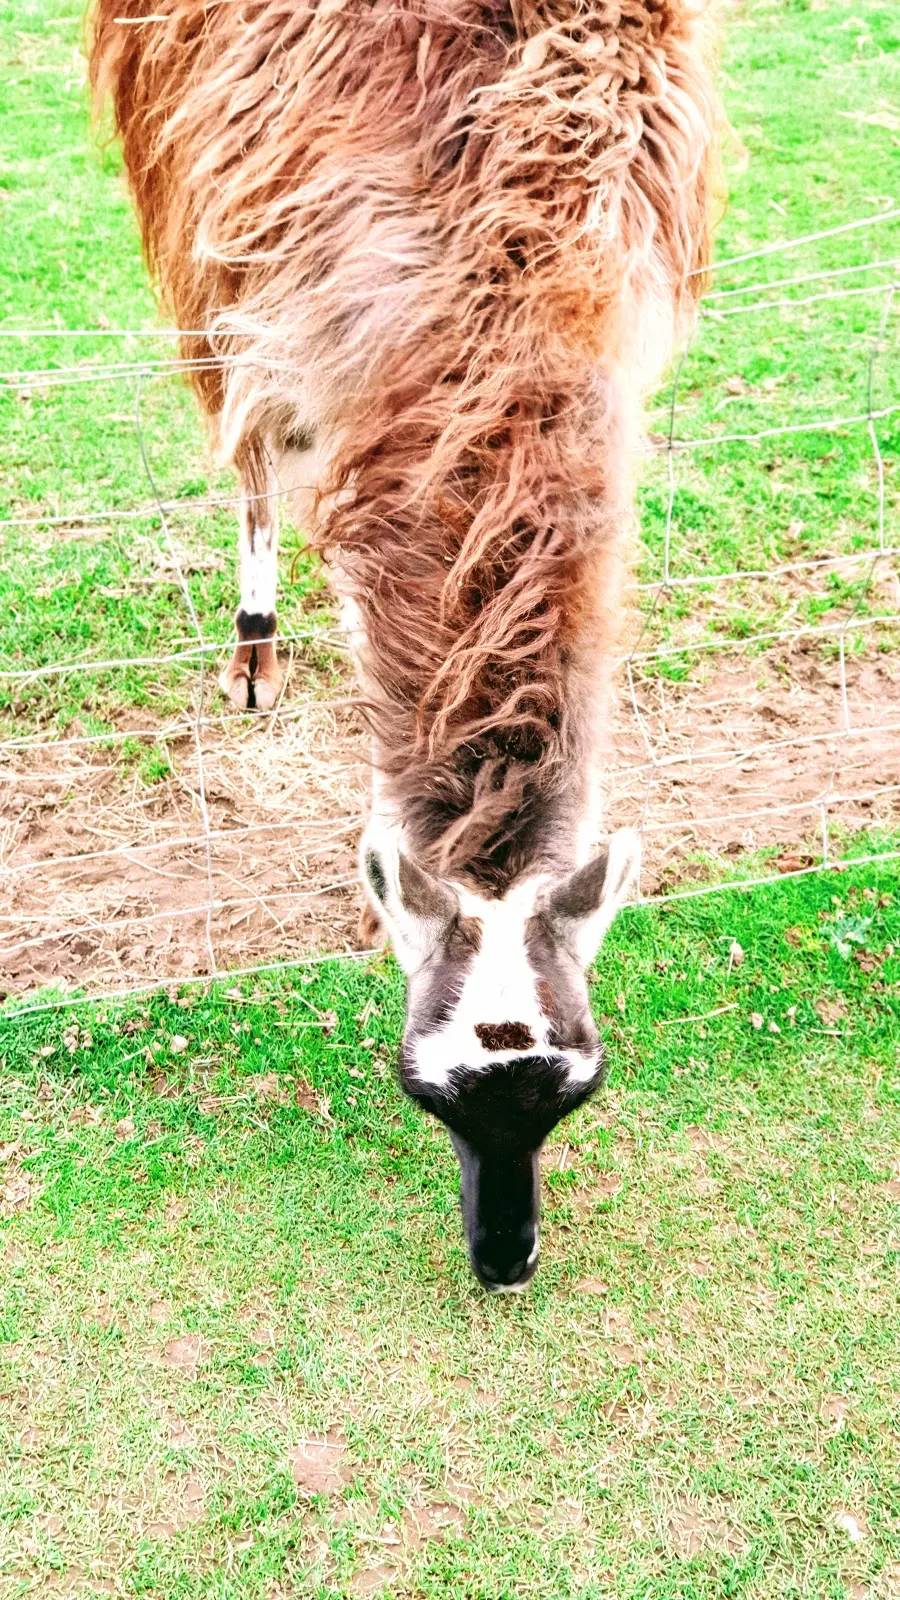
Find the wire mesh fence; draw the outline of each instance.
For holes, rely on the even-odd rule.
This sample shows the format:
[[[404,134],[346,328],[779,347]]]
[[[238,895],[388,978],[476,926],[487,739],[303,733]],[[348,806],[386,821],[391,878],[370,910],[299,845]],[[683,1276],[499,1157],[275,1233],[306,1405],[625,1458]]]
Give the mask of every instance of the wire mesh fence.
[[[638,622],[618,665],[619,694],[606,762],[609,823],[638,822],[647,842],[642,900],[658,902],[747,888],[857,863],[900,859],[900,694],[895,653],[900,606],[893,441],[900,404],[893,394],[900,252],[765,278],[758,264],[845,236],[897,237],[893,208],[717,262],[692,352],[649,420],[645,529],[635,593]],[[0,535],[22,550],[47,537],[149,538],[184,621],[161,647],[55,651],[52,638],[17,637],[0,672],[4,711],[0,749],[0,975],[22,1011],[73,1001],[70,989],[101,995],[143,992],[156,985],[298,965],[334,954],[353,956],[356,896],[353,851],[365,806],[367,751],[340,640],[327,611],[289,624],[278,638],[287,659],[286,687],[273,711],[249,715],[222,708],[214,680],[234,641],[204,618],[197,524],[238,504],[234,493],[169,493],[154,466],[145,402],[152,386],[211,362],[252,360],[252,350],[191,359],[154,353],[177,329],[0,328],[0,339],[36,352],[40,365],[8,366],[0,386],[20,403],[97,388],[128,397],[146,494],[137,503],[28,509],[24,494],[0,521]],[[753,533],[747,473],[812,475],[838,449],[848,451],[852,493],[835,510],[831,540],[762,542]],[[849,305],[855,334],[830,374],[782,396],[797,349],[820,339],[824,318]],[[735,333],[751,352],[785,324],[792,339],[768,388],[728,372]],[[115,717],[61,719],[52,699],[62,684],[119,685]],[[713,473],[724,521],[734,514],[735,541],[704,539],[696,508],[697,472]],[[48,362],[41,350],[54,341],[124,341],[128,359]],[[165,782],[139,784],[133,764],[157,758]],[[168,685],[169,711],[147,704],[145,684],[153,679]]]

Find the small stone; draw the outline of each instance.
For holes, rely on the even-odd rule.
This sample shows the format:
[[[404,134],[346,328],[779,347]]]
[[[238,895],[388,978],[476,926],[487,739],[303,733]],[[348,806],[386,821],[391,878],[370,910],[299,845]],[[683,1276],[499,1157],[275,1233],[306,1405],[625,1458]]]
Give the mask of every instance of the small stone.
[[[852,1543],[861,1543],[866,1537],[866,1530],[860,1519],[852,1513],[844,1509],[839,1509],[835,1516],[835,1522],[837,1527],[847,1534]]]

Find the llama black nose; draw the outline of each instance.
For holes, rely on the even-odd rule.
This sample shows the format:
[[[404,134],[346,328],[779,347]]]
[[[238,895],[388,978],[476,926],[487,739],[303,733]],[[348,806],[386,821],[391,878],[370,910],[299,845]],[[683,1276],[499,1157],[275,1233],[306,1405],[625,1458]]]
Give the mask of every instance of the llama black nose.
[[[489,1291],[502,1292],[525,1287],[536,1269],[539,1252],[539,1174],[537,1150],[509,1151],[483,1150],[471,1145],[451,1130],[451,1138],[461,1166],[461,1204],[472,1269],[480,1282]]]
[[[507,1292],[524,1288],[533,1276],[538,1264],[539,1246],[535,1236],[531,1234],[531,1240],[512,1250],[494,1247],[481,1250],[474,1248],[471,1253],[472,1266],[481,1284],[490,1292]]]

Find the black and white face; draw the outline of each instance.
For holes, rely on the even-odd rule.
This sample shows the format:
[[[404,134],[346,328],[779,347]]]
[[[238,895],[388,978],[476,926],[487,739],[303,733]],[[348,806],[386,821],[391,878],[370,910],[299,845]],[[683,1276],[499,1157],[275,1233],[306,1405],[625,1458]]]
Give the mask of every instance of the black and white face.
[[[539,1153],[550,1131],[598,1087],[604,1075],[604,1054],[590,1010],[586,970],[636,876],[641,852],[637,834],[622,829],[591,861],[562,880],[540,875],[516,884],[502,900],[485,900],[461,886],[433,877],[400,850],[393,836],[368,835],[362,850],[363,878],[407,976],[407,1020],[398,1064],[403,1089],[446,1125],[461,1167],[461,1202],[472,1268],[484,1287],[495,1292],[524,1288],[536,1269],[539,1251]]]

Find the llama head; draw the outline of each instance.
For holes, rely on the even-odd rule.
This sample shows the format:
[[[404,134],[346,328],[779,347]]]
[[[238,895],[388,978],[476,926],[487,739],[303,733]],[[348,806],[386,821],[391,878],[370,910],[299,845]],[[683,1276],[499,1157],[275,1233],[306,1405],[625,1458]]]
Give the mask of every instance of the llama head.
[[[640,858],[640,839],[630,830],[618,831],[590,862],[562,878],[537,876],[515,884],[502,899],[485,900],[460,885],[433,876],[402,851],[394,834],[370,831],[361,847],[364,883],[407,977],[407,1016],[399,1063],[400,1080],[407,1093],[446,1125],[460,1164],[462,1210],[473,1271],[488,1290],[522,1289],[537,1267],[539,1247],[539,1152],[551,1129],[600,1085],[605,1069],[603,1049],[590,1011],[586,971],[636,875]]]

